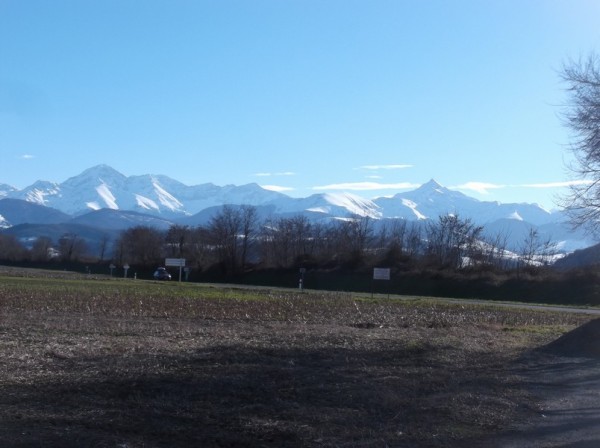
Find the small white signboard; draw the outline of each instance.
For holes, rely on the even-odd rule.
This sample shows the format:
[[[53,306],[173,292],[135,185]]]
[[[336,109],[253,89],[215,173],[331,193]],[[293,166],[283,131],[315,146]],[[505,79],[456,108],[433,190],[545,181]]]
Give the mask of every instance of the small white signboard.
[[[390,268],[374,268],[373,273],[373,279],[376,280],[390,280]]]
[[[180,258],[166,258],[165,261],[165,266],[172,266],[179,267],[179,282],[181,282],[182,278],[182,268],[184,268],[186,263],[186,259]]]

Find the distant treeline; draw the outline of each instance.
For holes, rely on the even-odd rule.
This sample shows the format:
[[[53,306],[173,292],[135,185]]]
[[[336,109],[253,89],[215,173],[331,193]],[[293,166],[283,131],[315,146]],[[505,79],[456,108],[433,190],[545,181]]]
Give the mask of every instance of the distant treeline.
[[[534,229],[529,233],[517,251],[507,249],[507,236],[486,237],[481,226],[455,215],[444,215],[421,226],[399,219],[381,224],[370,218],[353,216],[343,220],[314,222],[301,215],[259,221],[254,206],[225,206],[204,226],[193,227],[174,225],[167,232],[144,226],[133,227],[122,232],[116,241],[103,240],[94,254],[90,252],[84,240],[73,234],[65,234],[57,242],[45,237],[39,238],[28,247],[10,235],[0,235],[0,259],[6,262],[42,266],[76,266],[79,270],[108,273],[111,265],[113,275],[124,275],[123,266],[129,265],[129,277],[150,278],[155,268],[164,264],[165,258],[184,258],[189,269],[187,280],[194,281],[242,282],[264,285],[296,287],[302,275],[305,288],[460,297],[564,303],[596,303],[597,289],[585,285],[596,280],[593,275],[570,272],[557,272],[550,267],[557,256],[552,242],[541,240]],[[373,267],[390,268],[391,280],[372,280]],[[177,279],[177,268],[170,268],[172,272]]]
[[[125,264],[151,267],[160,264],[164,258],[185,258],[188,266],[196,270],[219,269],[226,275],[234,276],[252,269],[310,267],[351,269],[379,265],[404,269],[418,267],[442,269],[461,269],[472,267],[487,269],[512,269],[519,265],[524,268],[549,265],[555,260],[556,250],[551,242],[542,240],[533,228],[518,248],[507,248],[507,235],[486,235],[483,227],[456,215],[445,215],[422,224],[401,219],[378,221],[368,217],[351,216],[347,218],[315,222],[302,215],[258,221],[256,208],[249,206],[224,206],[206,225],[194,227],[175,225],[165,232],[149,226],[138,226],[127,229],[112,241],[108,235],[91,247],[82,236],[72,233],[65,233],[55,241],[47,235],[25,243],[10,235],[0,235],[0,258],[8,260],[28,260],[42,262],[50,260],[96,262],[109,261],[120,267]]]

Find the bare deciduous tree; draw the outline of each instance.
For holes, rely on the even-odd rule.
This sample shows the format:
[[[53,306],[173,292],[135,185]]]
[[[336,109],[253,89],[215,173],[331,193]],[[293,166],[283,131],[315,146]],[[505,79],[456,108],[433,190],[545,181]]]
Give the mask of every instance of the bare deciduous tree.
[[[353,215],[346,219],[335,221],[327,228],[326,235],[326,243],[327,249],[332,257],[354,265],[360,264],[363,260],[366,250],[370,245],[373,239],[374,232],[372,219],[368,217]]]
[[[267,221],[263,227],[261,248],[264,261],[268,266],[289,267],[294,263],[313,255],[314,242],[315,238],[312,232],[313,226],[305,216],[299,215],[290,218],[284,217]]]
[[[421,226],[415,223],[411,223],[408,227],[406,234],[404,237],[404,251],[407,256],[413,258],[417,257],[418,255],[422,253],[424,244],[423,239]]]
[[[188,226],[176,225],[172,225],[167,232],[165,239],[167,244],[166,251],[170,257],[185,258],[186,256],[187,243],[191,232]]]
[[[211,219],[208,227],[211,237],[212,242],[219,256],[219,260],[230,274],[234,274],[245,268],[251,241],[255,230],[257,221],[256,208],[252,206],[243,206],[238,209],[229,205],[225,205],[218,214]]]
[[[572,60],[563,65],[561,76],[567,87],[568,99],[563,116],[565,124],[572,132],[570,150],[574,157],[574,162],[568,166],[577,180],[571,185],[569,194],[562,198],[562,204],[569,213],[572,224],[578,227],[583,227],[597,233],[600,229],[600,56],[592,54],[585,59]]]
[[[542,239],[538,230],[532,227],[529,231],[522,244],[520,252],[520,260],[523,265],[530,268],[549,265],[557,252],[556,245],[551,238]]]
[[[455,215],[445,215],[439,217],[437,222],[432,222],[428,225],[426,230],[427,248],[427,254],[437,265],[443,267],[458,268],[462,267],[466,258],[474,259],[478,257],[478,253],[479,249],[478,244],[480,241],[483,227],[475,225],[470,219],[462,219]]]
[[[12,235],[4,235],[0,234],[0,259],[8,260],[13,261],[20,261],[26,259],[28,255],[27,251],[24,246],[20,244],[16,237]]]
[[[509,251],[507,250],[508,240],[508,233],[499,232],[494,235],[487,235],[483,237],[481,256],[481,263],[484,265],[490,266],[501,269],[507,268],[510,264],[511,257]]]
[[[151,266],[160,262],[163,252],[163,234],[158,230],[150,227],[142,226],[138,226],[126,230],[122,233],[115,247],[115,258],[119,264],[130,263],[145,266]]]
[[[74,261],[79,261],[86,252],[87,250],[87,245],[83,239],[76,234],[72,233],[65,233],[59,238],[58,245],[58,249],[60,253],[62,260],[67,262]]]
[[[37,238],[34,242],[32,246],[31,253],[31,257],[33,261],[39,261],[44,262],[49,260],[51,255],[52,243],[52,239],[46,236],[42,236]]]
[[[107,234],[103,234],[100,241],[99,250],[99,262],[103,262],[108,249],[109,243],[110,242],[109,237]]]
[[[240,210],[241,231],[240,238],[242,239],[241,258],[241,266],[242,270],[245,270],[254,235],[257,225],[257,211],[255,207],[247,205],[243,205]]]

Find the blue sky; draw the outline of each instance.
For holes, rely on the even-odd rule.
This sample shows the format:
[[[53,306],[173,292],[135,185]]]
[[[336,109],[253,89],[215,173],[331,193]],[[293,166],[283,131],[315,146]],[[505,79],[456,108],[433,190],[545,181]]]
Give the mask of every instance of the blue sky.
[[[566,95],[557,73],[564,62],[600,49],[600,2],[593,0],[411,0],[250,0],[244,1],[158,0],[0,0],[0,182],[23,188],[40,179],[61,182],[96,164],[108,164],[127,175],[164,174],[190,185],[212,182],[218,185],[256,183],[298,197],[328,191],[347,191],[369,198],[406,191],[433,178],[446,187],[458,189],[479,199],[507,202],[536,202],[551,208],[562,183],[572,180],[566,170],[568,134],[558,117]]]

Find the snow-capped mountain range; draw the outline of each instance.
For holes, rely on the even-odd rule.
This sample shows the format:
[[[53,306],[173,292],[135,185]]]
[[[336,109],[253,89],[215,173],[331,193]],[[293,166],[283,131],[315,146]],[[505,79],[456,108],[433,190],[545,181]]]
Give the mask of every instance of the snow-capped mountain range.
[[[32,203],[52,208],[74,216],[101,209],[124,210],[154,215],[167,219],[175,219],[185,216],[190,216],[210,207],[226,204],[271,205],[276,213],[310,212],[327,217],[337,217],[350,215],[369,216],[373,218],[402,218],[411,220],[434,218],[447,213],[458,213],[462,216],[488,222],[503,218],[522,220],[538,225],[564,219],[535,204],[503,204],[496,202],[484,202],[446,188],[431,180],[414,191],[399,193],[392,197],[383,197],[371,200],[349,193],[328,193],[312,195],[306,198],[293,198],[283,194],[265,189],[256,184],[218,186],[211,183],[189,186],[163,175],[126,176],[107,165],[100,165],[91,168],[61,183],[38,181],[22,190],[0,183],[0,198],[20,199]]]
[[[54,208],[71,215],[79,215],[90,211],[106,208],[116,210],[127,210],[173,218],[194,214],[208,207],[228,203],[245,203],[249,205],[258,205],[268,200],[279,198],[279,194],[263,189],[255,184],[238,187],[233,185],[220,187],[210,183],[194,186],[187,186],[166,176],[156,175],[126,176],[106,165],[99,165],[86,170],[77,176],[68,179],[60,184],[46,181],[38,181],[22,190],[0,184],[0,197],[19,199],[45,206]]]
[[[484,227],[503,228],[508,232],[522,233],[532,226],[539,228],[550,234],[560,233],[560,242],[567,251],[595,244],[580,233],[570,233],[565,226],[566,217],[559,211],[548,211],[536,204],[520,203],[505,204],[497,202],[481,201],[445,187],[432,180],[413,190],[371,200],[349,193],[333,193],[315,194],[305,198],[295,198],[262,188],[257,184],[217,186],[211,183],[189,186],[163,175],[126,176],[107,165],[97,165],[61,183],[40,180],[22,190],[0,183],[0,228],[6,228],[25,223],[51,224],[72,219],[74,223],[97,224],[104,222],[108,228],[125,227],[138,224],[153,225],[163,228],[169,223],[202,224],[222,205],[252,205],[258,207],[260,216],[287,216],[301,213],[315,220],[321,219],[346,218],[352,215],[367,216],[377,220],[396,218],[421,222],[451,213],[470,219]],[[16,203],[1,205],[7,199],[24,201],[29,204],[44,207],[25,213],[15,211]],[[44,208],[55,209],[51,218],[30,219]]]

